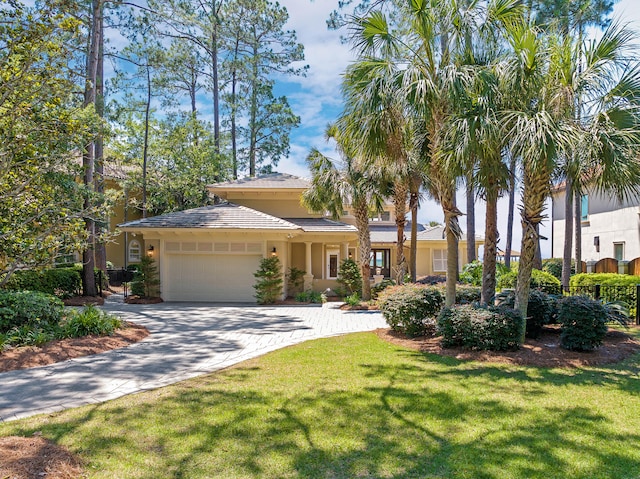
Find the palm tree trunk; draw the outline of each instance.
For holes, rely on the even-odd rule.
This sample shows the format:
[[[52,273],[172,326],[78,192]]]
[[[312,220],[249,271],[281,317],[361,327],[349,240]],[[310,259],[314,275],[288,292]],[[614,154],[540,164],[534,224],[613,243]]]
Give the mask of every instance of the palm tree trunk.
[[[481,294],[481,304],[493,305],[495,300],[496,278],[496,262],[498,235],[497,218],[498,189],[497,185],[491,185],[487,188],[486,201],[485,238],[483,260],[483,270]]]
[[[397,230],[396,255],[396,266],[395,277],[397,284],[402,284],[404,280],[404,276],[406,272],[406,259],[404,253],[404,231],[406,224],[406,204],[408,192],[407,184],[403,181],[398,181],[394,186],[395,221]]]
[[[466,261],[469,262],[476,260],[475,228],[475,190],[473,182],[473,173],[468,173],[466,180],[466,192],[467,214],[466,218],[467,234],[467,256]]]
[[[516,165],[517,165],[515,156],[511,155],[509,170],[509,198],[508,211],[507,236],[505,250],[505,265],[507,269],[510,269],[511,253],[512,249],[515,205],[515,193]]]
[[[456,285],[458,277],[458,242],[460,230],[458,219],[460,212],[457,208],[455,201],[455,188],[451,187],[441,199],[441,204],[444,212],[447,247],[447,267],[446,284],[445,305],[449,307],[455,304],[456,294]]]
[[[579,190],[574,193],[575,211],[574,217],[575,223],[575,273],[582,273],[581,245],[582,245],[581,239],[582,215],[582,209],[581,205],[582,197],[581,193]]]
[[[354,204],[354,211],[356,219],[356,225],[358,233],[359,258],[362,277],[362,299],[366,301],[371,298],[370,275],[370,264],[371,246],[369,228],[369,220],[368,207],[366,203]]]
[[[411,182],[409,206],[411,213],[411,224],[410,265],[411,281],[415,284],[417,277],[417,237],[419,196],[419,186],[415,188],[414,181]]]
[[[565,183],[565,218],[563,258],[561,280],[562,287],[564,291],[568,291],[571,273],[571,269],[573,230],[573,214],[574,210],[572,181],[568,177]]]
[[[548,187],[550,183],[550,174],[546,172],[537,172],[525,171],[523,193],[522,228],[523,226],[521,252],[521,259],[519,265],[516,287],[515,309],[519,310],[523,317],[527,318],[527,310],[530,287],[530,281],[538,240],[537,228],[542,218],[545,200],[548,194]],[[524,329],[523,334],[522,341],[524,341]]]

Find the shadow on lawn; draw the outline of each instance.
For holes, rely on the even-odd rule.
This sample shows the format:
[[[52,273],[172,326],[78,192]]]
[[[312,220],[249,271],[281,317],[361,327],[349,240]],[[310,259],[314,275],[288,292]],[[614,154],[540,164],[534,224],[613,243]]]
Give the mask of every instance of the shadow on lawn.
[[[248,385],[259,383],[265,369],[241,367],[186,383],[176,388],[153,391],[136,398],[133,407],[127,398],[82,410],[64,423],[55,418],[19,433],[29,435],[40,429],[46,437],[65,444],[67,434],[81,439],[81,455],[99,470],[114,462],[112,458],[121,456],[132,476],[151,479],[164,477],[349,478],[358,477],[383,478],[459,478],[496,479],[505,477],[524,478],[633,478],[640,469],[640,434],[622,434],[614,430],[604,414],[572,402],[570,396],[563,407],[542,397],[548,384],[557,385],[559,395],[566,385],[612,385],[637,397],[639,385],[632,383],[633,372],[623,367],[582,370],[546,370],[531,368],[490,366],[409,352],[403,365],[374,360],[356,367],[366,379],[363,387],[352,389],[334,377],[323,377],[307,389],[296,389],[293,393],[281,385],[260,389]],[[104,477],[125,477],[122,471],[103,471]],[[521,400],[508,401],[510,393]]]

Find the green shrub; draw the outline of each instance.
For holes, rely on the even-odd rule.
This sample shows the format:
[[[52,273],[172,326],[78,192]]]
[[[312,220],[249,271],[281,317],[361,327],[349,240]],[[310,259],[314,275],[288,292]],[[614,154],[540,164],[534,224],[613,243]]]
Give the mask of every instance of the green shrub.
[[[437,320],[437,332],[443,336],[442,343],[444,347],[462,347],[472,349],[501,351],[519,349],[521,345],[520,339],[525,323],[523,319],[517,311],[510,308],[493,307],[482,307],[471,305],[458,305],[451,308],[444,308]]]
[[[557,278],[549,273],[539,270],[534,269],[531,274],[530,285],[531,289],[539,289],[551,294],[557,294],[561,292],[561,283]],[[501,275],[497,282],[497,287],[499,290],[508,289],[515,289],[518,271],[511,271]]]
[[[359,294],[356,292],[352,293],[354,294],[349,295],[344,298],[345,303],[350,306],[359,306],[361,301],[360,298]]]
[[[560,280],[562,275],[563,259],[561,258],[547,258],[542,261],[542,271],[546,272],[553,275],[555,277]],[[570,271],[571,275],[575,274],[575,262],[573,259],[571,262],[571,267]]]
[[[81,337],[89,335],[111,335],[118,328],[122,326],[122,321],[118,318],[103,311],[91,305],[86,307],[81,311],[73,310],[69,311],[68,315],[60,324],[60,331],[58,335],[59,338],[72,338]]]
[[[532,289],[529,294],[526,323],[526,337],[533,338],[538,338],[542,331],[543,325],[553,323],[557,312],[556,299],[552,296],[538,290]],[[511,291],[499,293],[496,298],[496,305],[513,309],[515,305],[515,293]]]
[[[371,287],[371,296],[373,300],[377,300],[380,293],[388,287],[393,286],[396,284],[395,280],[391,279],[384,279],[381,282]]]
[[[304,284],[304,275],[307,273],[303,270],[299,269],[295,267],[290,267],[286,275],[288,290],[289,295],[295,295],[300,292]]]
[[[456,298],[455,300],[457,304],[465,304],[476,303],[480,302],[481,298],[481,288],[476,286],[466,285],[458,285],[456,289]],[[444,288],[443,293],[444,295]]]
[[[5,289],[17,291],[36,291],[53,295],[63,298],[79,295],[81,290],[81,276],[79,271],[75,267],[69,268],[57,268],[42,270],[21,270],[13,273],[5,285]]]
[[[283,282],[280,259],[276,256],[267,257],[262,259],[258,270],[254,275],[257,280],[256,284],[253,286],[256,291],[256,299],[259,304],[273,304],[279,299],[282,294],[282,288]]]
[[[483,267],[482,263],[478,260],[474,260],[464,266],[459,278],[460,282],[473,285],[474,286],[481,286],[482,282],[482,277]]]
[[[44,293],[25,291],[0,291],[0,333],[5,333],[13,328],[22,326],[33,327],[46,324],[57,325],[61,319],[64,311],[64,305],[58,298]]]
[[[420,286],[412,284],[389,287],[379,294],[378,303],[379,307],[387,323],[393,330],[402,332],[411,337],[435,334],[435,318],[441,309],[444,302],[443,296],[437,288]]]
[[[604,306],[599,302],[584,296],[572,296],[563,298],[559,302],[559,313],[558,318],[561,325],[561,347],[565,349],[580,351],[589,351],[593,350],[602,344],[607,331],[606,320],[607,322],[607,312]]]
[[[319,292],[308,290],[310,291],[300,292],[296,294],[295,299],[297,302],[310,303],[321,303],[326,302],[326,296]]]
[[[143,255],[139,263],[134,270],[134,276],[131,285],[131,294],[142,297],[155,297],[159,295],[159,291],[158,289],[160,282],[158,275],[157,267],[153,258],[147,255]]]
[[[344,286],[348,294],[352,294],[356,292],[360,295],[362,290],[362,276],[359,268],[356,262],[352,259],[347,258],[342,261],[339,270],[337,280],[337,282]]]

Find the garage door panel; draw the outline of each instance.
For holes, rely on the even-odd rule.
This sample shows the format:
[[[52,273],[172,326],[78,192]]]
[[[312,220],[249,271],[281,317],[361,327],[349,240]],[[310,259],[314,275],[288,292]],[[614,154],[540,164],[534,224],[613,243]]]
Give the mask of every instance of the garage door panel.
[[[259,267],[262,255],[202,255],[168,254],[165,258],[166,273],[163,288],[163,296],[166,301],[236,302],[255,302],[253,285],[255,281],[253,274]]]

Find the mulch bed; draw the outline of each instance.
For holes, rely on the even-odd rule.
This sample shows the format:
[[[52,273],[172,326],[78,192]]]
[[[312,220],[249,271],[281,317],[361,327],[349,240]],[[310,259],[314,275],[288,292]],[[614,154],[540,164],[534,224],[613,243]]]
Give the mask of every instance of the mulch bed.
[[[80,460],[66,449],[43,438],[37,433],[32,437],[0,437],[0,479],[32,479],[36,478],[57,479],[76,479],[83,476],[83,469]]]
[[[154,297],[148,298],[134,295],[129,297],[125,298],[125,303],[130,304],[157,304],[163,302],[162,298],[158,297]]]
[[[462,360],[469,360],[543,367],[578,367],[595,366],[619,362],[635,354],[640,352],[640,342],[623,332],[615,330],[609,330],[601,347],[592,352],[582,352],[570,351],[560,348],[560,329],[553,327],[545,327],[541,336],[537,340],[527,339],[523,347],[517,351],[498,352],[488,351],[476,351],[460,348],[444,348],[441,344],[441,337],[430,337],[408,338],[403,334],[387,329],[379,329],[375,332],[380,338],[391,343],[411,349],[423,352],[452,357]]]
[[[118,329],[110,336],[87,336],[79,338],[72,338],[51,341],[41,346],[28,346],[6,349],[0,353],[0,372],[42,366],[70,359],[99,353],[110,350],[124,347],[139,341],[149,335],[149,331],[145,327],[130,323],[125,323],[125,327]],[[0,478],[5,479],[1,474]]]

